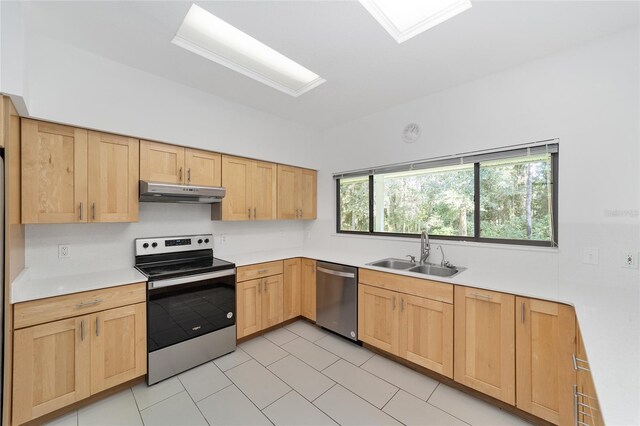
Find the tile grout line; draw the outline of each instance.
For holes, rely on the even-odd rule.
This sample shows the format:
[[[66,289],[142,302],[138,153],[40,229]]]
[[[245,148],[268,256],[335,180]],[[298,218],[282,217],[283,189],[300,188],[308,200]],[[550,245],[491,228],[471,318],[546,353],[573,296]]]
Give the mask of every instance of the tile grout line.
[[[445,410],[439,407],[432,404],[427,401],[426,404],[460,421],[466,425],[472,426],[472,424],[468,422]]]
[[[130,387],[128,388],[133,398],[134,402],[136,405],[136,409],[138,410],[138,414],[141,422],[143,426],[145,424],[137,401],[132,387]],[[78,421],[79,423],[79,419],[78,417]],[[78,416],[79,418],[79,415]]]
[[[396,391],[389,399],[380,409],[382,411],[384,411],[384,409],[393,398],[399,393],[401,389],[398,387]]]
[[[255,402],[245,394],[227,374],[227,372],[223,372],[224,375],[231,381],[233,386],[240,392],[241,392],[244,397],[253,405],[270,423],[274,424],[262,411],[255,403]],[[260,365],[261,365],[258,361],[252,358],[252,360],[256,361]],[[232,369],[230,369],[226,371],[230,371]],[[247,354],[250,356],[252,355]],[[289,386],[288,383],[287,386]]]
[[[207,424],[208,425],[210,425],[209,421],[207,419],[202,412],[198,406],[196,402],[185,387],[185,392],[186,392],[188,397],[189,397],[200,414]],[[183,386],[184,388],[184,385],[178,376],[178,379]]]
[[[369,373],[374,376],[393,386],[398,388],[419,399],[424,402],[428,402],[428,400],[433,394],[437,388],[440,384],[442,383],[438,381],[420,373],[416,371],[408,369],[423,377],[436,381],[436,385],[429,395],[425,401],[419,396],[404,388],[389,381],[384,378],[379,376],[373,372],[365,369],[361,367],[360,368],[364,371]],[[397,364],[405,368],[409,368],[402,365],[403,364],[395,363]],[[388,359],[390,361],[396,363],[392,360]]]
[[[275,403],[283,398],[290,393],[295,391],[294,389],[290,387],[290,390],[286,392],[286,393],[279,397],[275,400],[267,405],[262,409],[260,411],[262,412]],[[266,417],[266,414],[265,415]]]

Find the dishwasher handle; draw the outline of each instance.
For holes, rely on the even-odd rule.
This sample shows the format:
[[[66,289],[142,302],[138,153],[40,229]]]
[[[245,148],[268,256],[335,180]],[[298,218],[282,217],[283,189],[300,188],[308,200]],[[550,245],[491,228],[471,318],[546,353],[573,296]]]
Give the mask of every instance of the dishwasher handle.
[[[344,272],[332,270],[318,266],[316,267],[317,271],[332,275],[338,276],[346,278],[355,278],[355,274],[353,273]]]

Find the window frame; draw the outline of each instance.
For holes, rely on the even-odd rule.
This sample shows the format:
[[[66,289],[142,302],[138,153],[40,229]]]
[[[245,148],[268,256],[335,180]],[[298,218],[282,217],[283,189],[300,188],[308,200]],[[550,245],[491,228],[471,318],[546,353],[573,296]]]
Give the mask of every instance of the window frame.
[[[436,235],[429,234],[430,238],[436,240],[462,241],[526,246],[545,247],[558,247],[559,243],[558,234],[558,180],[559,152],[550,153],[551,159],[551,179],[550,183],[552,194],[552,241],[518,239],[496,238],[480,237],[480,218],[480,162],[474,162],[474,236],[458,236]],[[341,206],[340,199],[340,178],[335,178],[336,188],[336,233],[350,235],[379,236],[407,238],[419,239],[421,234],[414,234],[374,231],[374,222],[373,218],[374,212],[374,193],[374,174],[369,174],[369,224],[368,231],[340,230],[340,223]]]

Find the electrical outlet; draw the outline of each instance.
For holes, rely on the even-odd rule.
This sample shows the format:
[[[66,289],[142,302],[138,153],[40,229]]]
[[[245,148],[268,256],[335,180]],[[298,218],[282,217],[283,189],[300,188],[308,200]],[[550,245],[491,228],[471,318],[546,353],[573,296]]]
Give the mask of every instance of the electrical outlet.
[[[596,265],[599,263],[599,252],[597,247],[584,247],[583,250],[583,258],[582,262],[585,264],[589,264]]]
[[[70,252],[70,246],[68,245],[59,245],[58,248],[58,257],[61,258],[67,258],[71,257]]]
[[[638,268],[638,253],[636,253],[628,251],[629,252],[624,252],[623,263],[622,267],[636,269]]]

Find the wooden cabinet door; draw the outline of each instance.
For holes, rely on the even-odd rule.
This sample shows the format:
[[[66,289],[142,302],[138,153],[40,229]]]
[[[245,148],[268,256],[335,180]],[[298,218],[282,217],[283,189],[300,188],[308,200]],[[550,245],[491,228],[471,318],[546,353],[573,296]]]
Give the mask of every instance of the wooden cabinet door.
[[[184,183],[184,164],[185,148],[167,144],[141,140],[140,143],[140,179],[145,181],[160,182],[174,184],[180,184]]]
[[[300,209],[301,219],[316,219],[317,215],[317,170],[301,169],[300,176]]]
[[[280,323],[283,321],[283,274],[262,278],[262,292],[261,296],[262,310],[262,330]]]
[[[399,337],[400,333],[399,327],[400,317],[400,294],[392,291],[366,285],[359,284],[358,289],[358,335],[359,339],[392,354],[398,355],[400,341]]]
[[[277,219],[277,165],[272,163],[254,161],[251,180],[252,194],[252,220],[273,220]]]
[[[511,295],[460,286],[455,286],[455,325],[454,340],[455,344],[454,379],[458,382],[510,404],[515,404],[515,336],[514,311],[515,297]]]
[[[90,320],[88,315],[16,330],[14,334],[13,424],[20,424],[66,406],[90,396]]]
[[[291,220],[299,218],[300,200],[300,169],[293,167],[282,165],[277,165],[278,175],[278,188],[277,192],[278,202],[278,219]]]
[[[256,279],[237,283],[236,290],[236,301],[237,305],[236,310],[236,314],[237,338],[241,338],[259,331],[262,329],[262,303],[261,299],[262,287],[262,279]]]
[[[226,194],[222,202],[222,220],[250,220],[252,213],[252,188],[251,188],[253,161],[247,159],[222,155],[222,186],[226,188]]]
[[[139,303],[96,313],[91,316],[91,393],[94,394],[146,374],[147,349],[146,324],[146,303]]]
[[[136,139],[104,133],[89,131],[88,138],[88,217],[90,222],[136,222],[138,218],[139,155],[139,141]]]
[[[301,273],[302,263],[300,258],[284,259],[283,288],[283,321],[293,318],[301,315],[301,287],[302,271]]]
[[[561,304],[533,299],[517,297],[516,302],[518,316],[516,326],[516,359],[517,407],[552,423],[561,425],[572,424],[574,419],[574,392],[573,387],[576,383],[576,373],[572,363],[576,345],[575,315],[573,308]]]
[[[87,221],[87,130],[28,119],[22,119],[22,223],[74,223]]]
[[[410,361],[453,379],[453,324],[454,320],[453,305],[420,297],[405,295],[401,295],[400,306],[401,317],[400,326],[400,356]]]
[[[186,148],[184,161],[186,173],[186,183],[191,185],[206,186],[221,186],[221,169],[222,155],[211,152]]]
[[[301,295],[301,315],[313,321],[316,321],[316,260],[303,258],[301,262],[302,266]]]

